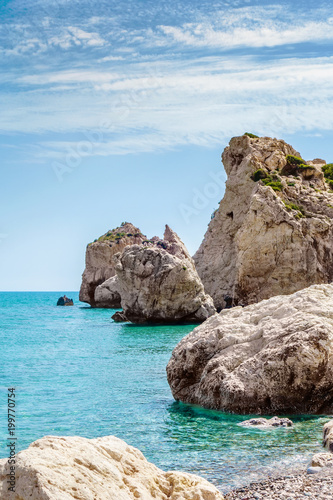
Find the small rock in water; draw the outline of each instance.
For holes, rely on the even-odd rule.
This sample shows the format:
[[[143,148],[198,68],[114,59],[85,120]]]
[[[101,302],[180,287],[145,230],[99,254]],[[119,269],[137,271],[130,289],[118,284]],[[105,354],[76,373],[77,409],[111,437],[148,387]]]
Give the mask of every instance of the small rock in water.
[[[242,425],[248,427],[252,427],[250,426],[262,428],[277,427],[292,427],[293,423],[290,419],[286,418],[280,418],[276,416],[275,416],[270,419],[262,418],[255,418],[241,422],[239,425]]]
[[[128,321],[123,311],[118,311],[110,317],[116,322],[128,322]]]

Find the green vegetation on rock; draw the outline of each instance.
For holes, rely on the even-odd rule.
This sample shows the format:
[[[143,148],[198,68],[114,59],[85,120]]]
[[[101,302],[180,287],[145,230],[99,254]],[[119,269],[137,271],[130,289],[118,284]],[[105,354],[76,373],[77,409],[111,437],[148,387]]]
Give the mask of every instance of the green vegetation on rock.
[[[260,137],[256,135],[251,133],[245,132],[247,133],[242,134],[245,135],[251,138],[258,138]]]
[[[258,182],[260,180],[267,186],[271,187],[274,191],[281,191],[283,190],[283,186],[279,176],[275,174],[270,175],[263,169],[257,169],[259,170],[255,171],[251,178],[254,182]]]
[[[305,162],[302,158],[291,155],[287,155],[286,158],[287,161],[289,165],[293,165],[297,166],[300,165],[304,165],[305,163]]]
[[[265,185],[270,187],[275,191],[281,191],[283,190],[283,186],[280,180],[273,180],[271,179],[273,178],[269,177],[265,179],[263,179],[263,181]]]
[[[258,182],[258,181],[268,177],[268,176],[267,172],[263,169],[259,168],[261,169],[256,170],[251,177],[252,180],[256,182]]]
[[[120,227],[110,230],[105,234],[96,239],[92,243],[88,244],[91,245],[98,242],[111,242],[119,243],[119,241],[123,238],[127,237],[129,238],[134,236],[135,237],[143,237],[142,233],[137,233],[133,235],[132,233],[127,233],[123,231],[118,231],[128,223],[126,222],[122,222],[124,223],[121,223]]]
[[[289,203],[283,200],[283,202],[287,210],[289,211],[293,210],[298,212],[297,213],[295,216],[297,219],[305,217],[305,213],[304,208],[294,203]]]
[[[324,174],[324,176],[330,188],[333,189],[333,163],[329,163],[331,164],[327,164],[322,167],[322,170]]]

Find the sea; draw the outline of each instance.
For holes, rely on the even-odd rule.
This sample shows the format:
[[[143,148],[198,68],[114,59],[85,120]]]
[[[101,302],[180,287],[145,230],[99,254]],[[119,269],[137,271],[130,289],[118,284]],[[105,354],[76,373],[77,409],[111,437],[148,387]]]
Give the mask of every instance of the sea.
[[[223,492],[263,479],[270,475],[285,475],[301,468],[305,469],[314,453],[321,451],[322,426],[329,418],[322,416],[293,415],[294,428],[262,430],[245,428],[238,424],[249,417],[209,410],[175,401],[167,383],[166,366],[176,344],[193,329],[195,325],[142,326],[125,323],[114,323],[110,316],[116,311],[109,309],[93,309],[79,301],[77,292],[0,292],[0,458],[7,457],[8,422],[7,418],[8,388],[15,388],[16,400],[15,416],[17,451],[27,448],[34,441],[46,435],[96,437],[113,435],[140,449],[148,460],[164,470],[177,470],[197,474],[212,482]],[[75,301],[72,307],[56,307],[57,299],[64,293]]]

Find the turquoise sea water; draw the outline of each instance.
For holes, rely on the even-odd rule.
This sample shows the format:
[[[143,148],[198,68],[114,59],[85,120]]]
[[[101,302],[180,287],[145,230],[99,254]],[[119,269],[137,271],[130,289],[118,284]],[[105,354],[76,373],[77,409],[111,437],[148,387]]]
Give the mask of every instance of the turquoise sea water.
[[[17,395],[17,427],[18,449],[24,449],[33,441],[45,435],[78,435],[90,438],[107,435],[114,435],[139,448],[149,460],[165,470],[176,469],[198,474],[208,479],[224,492],[230,489],[264,477],[268,473],[287,473],[289,469],[307,463],[314,452],[321,451],[320,443],[323,423],[327,421],[327,417],[294,417],[295,425],[293,429],[279,429],[263,431],[242,428],[237,424],[246,418],[174,402],[167,383],[165,368],[174,347],[180,339],[192,330],[194,326],[136,326],[129,324],[115,324],[110,318],[114,311],[93,309],[78,302],[78,293],[65,293],[75,301],[75,307],[56,307],[56,301],[63,292],[41,292],[37,293],[0,293],[0,440],[1,444],[0,457],[6,457],[7,419],[7,387],[15,386]]]

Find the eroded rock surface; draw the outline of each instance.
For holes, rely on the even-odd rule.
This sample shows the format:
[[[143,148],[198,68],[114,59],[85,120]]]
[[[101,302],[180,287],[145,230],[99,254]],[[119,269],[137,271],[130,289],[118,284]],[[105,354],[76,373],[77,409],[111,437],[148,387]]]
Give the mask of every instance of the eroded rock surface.
[[[333,420],[331,420],[331,421],[324,425],[323,434],[323,446],[329,451],[333,454]]]
[[[324,160],[317,159],[299,164],[293,159],[287,159],[288,155],[300,157],[299,153],[283,141],[269,138],[251,138],[245,135],[232,139],[221,157],[228,177],[224,198],[210,223],[202,243],[194,257],[197,270],[206,290],[212,297],[217,308],[240,304],[246,305],[281,294],[289,294],[313,284],[333,282],[333,196],[329,182],[325,180],[322,168],[325,164]]]
[[[94,295],[94,299],[96,306],[94,307],[107,308],[118,308],[120,304],[121,300],[119,289],[119,285],[117,276],[113,276],[105,281],[100,285],[96,287]]]
[[[116,256],[117,262],[115,269],[119,280],[121,300],[121,305],[127,319],[135,323],[154,322],[172,323],[177,322],[202,322],[216,312],[211,297],[206,294],[202,283],[196,271],[194,263],[185,246],[176,233],[166,226],[163,241],[155,237],[146,244],[127,247],[122,253]]]
[[[311,467],[333,467],[333,455],[332,453],[328,453],[322,452],[324,453],[319,453],[315,454],[312,458],[311,465]]]
[[[333,285],[314,285],[288,296],[278,296],[249,306],[223,310],[220,314],[216,314],[196,328],[177,345],[167,366],[168,381],[175,399],[209,408],[229,411],[241,414],[285,414],[300,413],[323,414],[333,412]]]
[[[138,228],[129,223],[124,223],[119,227],[109,231],[98,239],[88,245],[86,251],[86,266],[82,276],[82,282],[79,297],[80,301],[89,303],[92,307],[120,307],[120,296],[113,293],[108,293],[110,283],[98,290],[95,297],[96,288],[107,280],[115,275],[114,262],[113,258],[116,253],[121,252],[128,245],[137,244],[141,244],[146,238]]]
[[[63,437],[47,436],[32,443],[29,448],[17,454],[16,471],[16,484],[15,493],[8,492],[7,476],[8,470],[7,458],[0,460],[0,500],[7,500],[136,500],[223,500],[222,494],[209,482],[195,475],[175,471],[165,472],[148,462],[139,450],[128,445],[123,441],[113,436],[91,439],[76,437]]]

